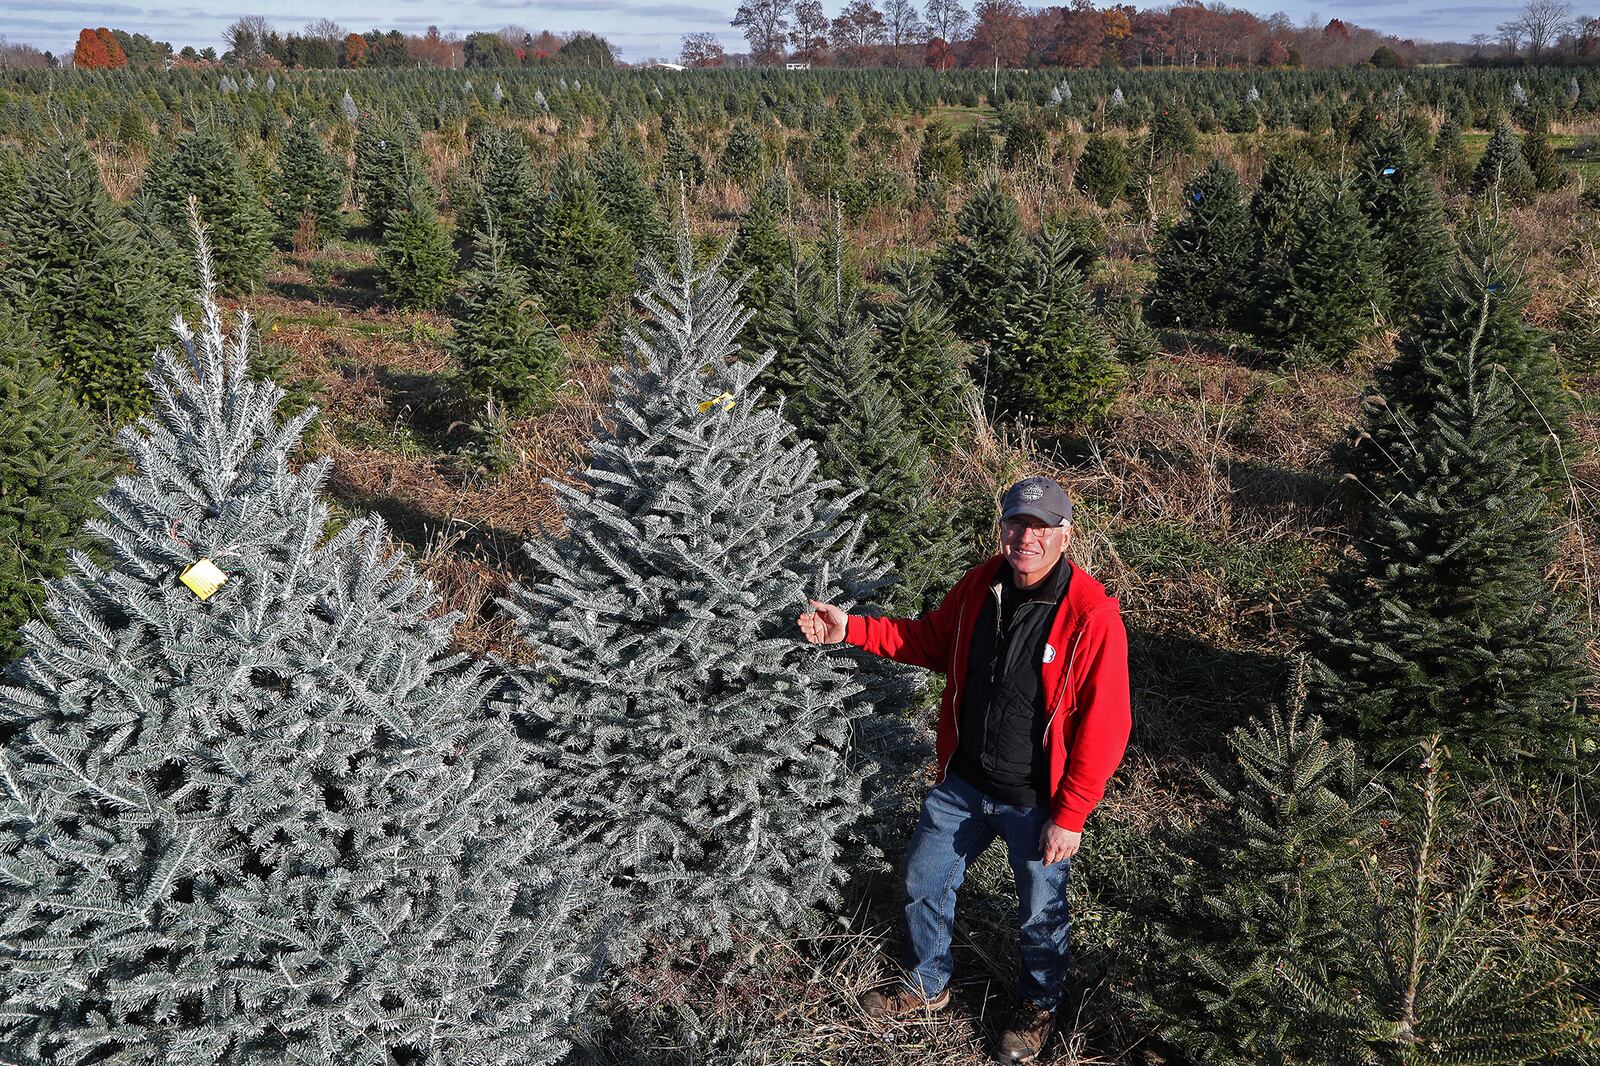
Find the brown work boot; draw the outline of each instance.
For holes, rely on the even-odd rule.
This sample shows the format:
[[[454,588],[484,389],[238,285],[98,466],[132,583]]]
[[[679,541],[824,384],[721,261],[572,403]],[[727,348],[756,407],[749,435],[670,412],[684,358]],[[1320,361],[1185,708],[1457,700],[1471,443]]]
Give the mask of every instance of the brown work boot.
[[[880,1019],[905,1019],[941,1010],[951,1001],[948,986],[931,999],[927,999],[900,981],[893,986],[887,989],[870,991],[861,997],[860,1004],[869,1017]]]
[[[998,1047],[998,1057],[1001,1061],[1011,1063],[1027,1063],[1035,1061],[1043,1048],[1052,1028],[1054,1017],[1053,1011],[1040,1008],[1032,1004],[1022,1003],[1014,1010],[1001,1037]]]

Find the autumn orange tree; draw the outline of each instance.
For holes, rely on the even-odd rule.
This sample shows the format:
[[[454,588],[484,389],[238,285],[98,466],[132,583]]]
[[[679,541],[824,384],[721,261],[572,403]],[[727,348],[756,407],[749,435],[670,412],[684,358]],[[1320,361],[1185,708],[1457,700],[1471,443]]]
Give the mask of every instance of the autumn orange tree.
[[[128,61],[124,51],[110,29],[104,27],[97,29],[85,28],[81,30],[74,50],[73,61],[75,66],[86,69],[114,69],[126,66]]]

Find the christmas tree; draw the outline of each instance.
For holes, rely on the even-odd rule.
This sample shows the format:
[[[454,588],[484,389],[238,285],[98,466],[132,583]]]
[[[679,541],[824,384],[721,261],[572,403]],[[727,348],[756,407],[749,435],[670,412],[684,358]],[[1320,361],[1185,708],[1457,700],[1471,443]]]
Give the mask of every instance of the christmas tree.
[[[841,300],[855,301],[858,295],[853,279],[842,270],[829,271],[824,258],[804,255],[798,247],[791,252],[794,257],[780,278],[776,294],[760,322],[753,314],[744,331],[767,344],[761,355],[766,362],[759,381],[762,388],[787,397],[801,396],[811,385],[812,375],[807,365],[808,355],[817,338],[828,326],[833,307]]]
[[[1353,744],[1327,735],[1321,719],[1304,714],[1301,670],[1297,668],[1288,706],[1234,730],[1227,738],[1232,762],[1222,779],[1202,770],[1200,778],[1219,804],[1191,827],[1165,833],[1153,867],[1137,880],[1130,908],[1144,931],[1128,964],[1132,981],[1125,993],[1136,1011],[1154,1024],[1161,1040],[1181,1050],[1188,1061],[1207,1066],[1257,1066],[1262,1063],[1318,1062],[1307,1008],[1281,970],[1290,961],[1319,981],[1349,952],[1351,913],[1361,897],[1356,857],[1374,838],[1377,822],[1361,783]]]
[[[94,500],[109,477],[108,465],[96,453],[101,431],[40,361],[41,342],[12,315],[0,310],[0,406],[8,415],[0,424],[0,542],[9,549],[0,554],[0,667],[11,660],[20,650],[17,628],[40,611],[44,581],[64,572],[69,552],[88,545],[82,526],[95,511]]]
[[[193,282],[192,254],[185,241],[167,224],[164,206],[146,183],[136,188],[123,214],[135,231],[154,285],[158,291],[165,294],[165,302],[175,305],[161,324],[164,331],[174,314],[191,311]],[[148,354],[166,334],[152,331],[152,346],[144,355],[140,365],[148,365]]]
[[[765,167],[766,148],[757,130],[747,121],[739,121],[734,124],[719,161],[719,168],[727,177],[742,184],[751,182],[760,176]]]
[[[433,202],[431,186],[413,187],[408,209],[392,218],[385,231],[377,256],[377,281],[384,301],[396,307],[409,310],[439,308],[450,295],[454,281],[457,257],[449,235],[439,218]]]
[[[626,235],[605,217],[594,181],[577,158],[568,154],[559,161],[549,196],[541,204],[534,224],[524,238],[519,257],[529,272],[533,288],[554,320],[578,330],[594,327],[619,305],[633,281],[633,250]]]
[[[1354,183],[1361,209],[1372,230],[1387,281],[1391,319],[1404,324],[1432,297],[1455,252],[1444,222],[1442,208],[1432,179],[1427,175],[1401,128],[1390,125],[1368,141],[1356,165]]]
[[[801,376],[799,387],[791,391],[787,412],[802,434],[816,442],[820,475],[837,482],[856,497],[856,510],[866,516],[866,536],[899,579],[899,585],[877,598],[888,613],[913,617],[932,607],[959,575],[956,562],[962,548],[951,526],[953,512],[948,501],[933,493],[933,462],[915,427],[907,422],[894,377],[885,374],[879,352],[883,341],[845,288],[836,267],[831,291],[818,295],[823,308],[815,327],[796,339],[795,362]],[[835,259],[843,258],[842,247],[836,246]]]
[[[655,198],[648,185],[643,165],[637,152],[621,130],[617,128],[596,155],[593,164],[596,192],[605,218],[623,232],[633,244],[636,255],[665,256],[671,243]]]
[[[1132,176],[1126,150],[1121,140],[1100,134],[1091,134],[1086,140],[1083,151],[1077,161],[1074,179],[1075,186],[1102,207],[1110,208],[1116,200],[1124,196]]]
[[[682,123],[672,111],[663,114],[662,129],[664,148],[658,180],[659,191],[666,196],[675,196],[681,184],[693,189],[705,180],[705,163],[691,141]]]
[[[1468,161],[1460,127],[1454,119],[1447,117],[1441,123],[1429,156],[1429,168],[1440,178],[1447,192],[1456,192],[1466,188],[1470,182],[1473,169]]]
[[[381,240],[393,218],[406,209],[416,187],[428,180],[415,158],[421,147],[407,139],[407,131],[393,122],[372,118],[362,122],[358,129],[354,147],[355,157],[354,186],[372,236]]]
[[[1457,279],[1456,304],[1447,318],[1427,323],[1407,344],[1413,369],[1404,380],[1411,392],[1370,399],[1366,406],[1366,435],[1376,453],[1365,485],[1366,508],[1356,540],[1360,554],[1333,576],[1309,626],[1315,705],[1379,756],[1389,755],[1433,734],[1442,734],[1468,766],[1569,765],[1593,724],[1578,705],[1578,693],[1589,681],[1572,607],[1552,590],[1545,577],[1554,559],[1554,534],[1538,472],[1520,456],[1517,402],[1488,328],[1496,298],[1481,275]]]
[[[176,152],[153,159],[145,181],[164,221],[170,229],[181,234],[186,225],[188,199],[195,198],[202,223],[217,236],[214,257],[216,280],[226,290],[252,290],[262,282],[274,230],[274,220],[263,205],[256,185],[233,148],[217,132],[202,130],[181,137]]]
[[[50,355],[50,367],[89,411],[120,422],[138,412],[146,400],[142,377],[172,301],[135,230],[118,215],[101,181],[97,167],[82,142],[62,141],[39,149],[31,159],[20,188],[0,214],[0,293]]]
[[[819,652],[795,638],[794,619],[808,597],[851,605],[876,585],[882,568],[860,552],[848,508],[816,474],[817,457],[752,384],[763,362],[738,359],[733,343],[749,314],[738,306],[738,286],[719,275],[720,257],[697,269],[687,228],[678,236],[675,271],[647,262],[648,289],[638,299],[647,318],[626,334],[632,358],[614,372],[614,399],[577,486],[559,485],[567,532],[526,546],[543,577],[506,602],[536,663],[510,670],[517,713],[536,753],[555,762],[580,808],[577,823],[612,861],[604,906],[624,919],[626,956],[652,935],[726,947],[735,925],[792,927],[806,922],[814,904],[833,900],[852,863],[845,839],[865,811],[868,770],[851,744],[854,726],[864,713],[850,657]]]
[[[1180,101],[1175,101],[1152,116],[1150,122],[1150,135],[1154,152],[1163,165],[1172,165],[1195,150],[1198,143],[1198,135],[1193,116],[1187,105]]]
[[[1491,191],[1506,203],[1525,203],[1533,197],[1535,190],[1535,178],[1529,167],[1509,122],[1502,119],[1488,141],[1485,150],[1473,172],[1470,185],[1472,192],[1479,194]]]
[[[1586,1062],[1584,1049],[1594,1049],[1593,1018],[1567,968],[1484,910],[1495,862],[1491,854],[1462,855],[1461,843],[1472,840],[1464,820],[1450,808],[1444,765],[1449,754],[1435,740],[1422,744],[1422,775],[1399,828],[1410,837],[1404,864],[1397,872],[1368,855],[1357,856],[1366,878],[1366,897],[1349,911],[1352,939],[1332,973],[1304,957],[1284,957],[1283,980],[1295,988],[1303,1032],[1315,1048],[1308,1060],[1338,1066],[1467,1066],[1482,1063]]]
[[[1112,358],[1108,338],[1097,322],[1077,262],[1081,254],[1069,228],[1046,225],[1036,237],[1022,281],[1004,320],[1004,332],[993,348],[986,390],[1003,416],[1019,417],[1046,427],[1086,426],[1105,413],[1114,398],[1121,371]]]
[[[342,232],[341,212],[344,200],[344,181],[339,166],[323,144],[312,123],[304,114],[297,114],[281,150],[277,167],[267,182],[267,201],[276,223],[278,241],[287,246],[304,218],[311,218],[317,240],[324,241]]]
[[[924,128],[914,167],[915,176],[923,195],[942,204],[944,190],[960,182],[963,171],[963,161],[960,147],[949,126],[942,118],[935,116],[928,121]]]
[[[1310,158],[1298,153],[1284,153],[1272,156],[1263,172],[1261,180],[1250,199],[1250,216],[1255,235],[1255,252],[1263,271],[1268,263],[1281,264],[1284,250],[1291,242],[1303,218],[1313,210],[1325,195],[1325,181]]]
[[[947,315],[937,300],[931,272],[924,259],[910,253],[886,263],[881,276],[890,298],[864,303],[877,332],[876,361],[880,372],[888,375],[905,412],[906,420],[930,450],[948,446],[963,435],[968,411],[968,398],[974,387],[966,369],[971,360],[971,350],[954,335]]]
[[[957,238],[939,250],[934,261],[935,279],[957,336],[974,343],[993,344],[1003,333],[1006,310],[1015,300],[1029,252],[1016,200],[995,177],[981,186],[957,216]]]
[[[1234,324],[1244,307],[1246,286],[1241,283],[1250,274],[1252,245],[1249,214],[1243,201],[1237,174],[1219,158],[1184,186],[1184,214],[1164,235],[1157,258],[1157,274],[1148,297],[1149,313],[1159,322],[1180,325],[1186,328],[1217,328]]]
[[[457,223],[463,232],[474,233],[494,225],[504,233],[520,233],[530,224],[536,209],[538,194],[526,146],[517,131],[499,127],[492,127],[483,131],[473,143],[467,166],[469,176],[467,202]]]
[[[1458,230],[1459,248],[1450,271],[1441,280],[1418,322],[1401,337],[1396,358],[1378,370],[1376,384],[1383,406],[1425,426],[1439,398],[1424,364],[1427,357],[1454,361],[1474,350],[1483,354],[1506,379],[1510,408],[1505,431],[1513,451],[1524,465],[1536,471],[1551,501],[1564,500],[1568,491],[1567,466],[1574,443],[1570,419],[1575,401],[1565,385],[1548,338],[1528,323],[1525,316],[1530,295],[1527,274],[1513,249],[1512,233],[1490,212],[1479,212],[1462,223]],[[1391,454],[1405,443],[1394,438],[1404,431],[1397,422],[1374,414],[1348,457],[1354,474],[1373,488],[1396,466]]]
[[[1569,172],[1562,166],[1550,141],[1550,121],[1548,115],[1541,112],[1531,120],[1521,145],[1522,156],[1532,178],[1534,191],[1549,192],[1565,187],[1571,179]]]
[[[466,388],[472,394],[497,401],[509,414],[523,414],[546,407],[557,384],[564,360],[560,342],[527,293],[526,275],[511,259],[497,229],[478,234],[478,259],[466,276],[453,310],[454,332],[448,346],[458,365]]]
[[[47,617],[24,628],[27,651],[0,692],[0,869],[1,1042],[18,1063],[105,1062],[174,1066],[275,1062],[552,1063],[590,958],[589,943],[569,921],[580,863],[555,831],[545,783],[505,721],[486,714],[487,674],[447,653],[455,616],[435,615],[436,595],[406,562],[387,552],[379,523],[358,519],[324,540],[328,512],[317,496],[327,461],[292,469],[289,453],[313,412],[277,424],[278,388],[250,379],[248,321],[226,338],[202,247],[203,328],[157,356],[155,412],[120,436],[137,472],[118,479],[101,501],[106,517],[93,522],[109,564],[75,555],[70,576],[51,583]]]
[[[758,354],[777,349],[780,333],[778,304],[785,289],[794,283],[794,254],[784,228],[789,190],[787,180],[779,171],[769,177],[753,198],[736,231],[727,260],[728,275],[746,279],[741,290],[741,301],[752,312],[738,342],[745,352]]]
[[[1373,236],[1362,214],[1353,188],[1344,181],[1330,188],[1313,210],[1302,216],[1286,250],[1282,269],[1262,278],[1258,309],[1260,334],[1269,342],[1287,350],[1301,350],[1329,363],[1343,360],[1376,328],[1375,313],[1388,302],[1385,279]]]

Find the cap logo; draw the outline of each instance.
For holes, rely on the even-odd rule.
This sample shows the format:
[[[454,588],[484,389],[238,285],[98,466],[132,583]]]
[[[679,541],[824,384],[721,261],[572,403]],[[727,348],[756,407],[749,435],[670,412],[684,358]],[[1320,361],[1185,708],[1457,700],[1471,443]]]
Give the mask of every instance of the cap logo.
[[[1041,484],[1034,482],[1026,485],[1021,488],[1019,495],[1022,500],[1030,502],[1036,501],[1042,498],[1044,494],[1044,488]]]

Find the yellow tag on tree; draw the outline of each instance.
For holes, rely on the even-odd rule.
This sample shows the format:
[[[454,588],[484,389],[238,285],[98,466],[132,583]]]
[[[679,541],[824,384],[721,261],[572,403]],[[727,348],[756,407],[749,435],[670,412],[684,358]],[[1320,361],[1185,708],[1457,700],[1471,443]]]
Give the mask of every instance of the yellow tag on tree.
[[[708,411],[713,407],[721,404],[724,410],[731,410],[735,404],[735,399],[731,393],[725,392],[713,398],[702,402],[698,406],[699,411],[703,413]]]
[[[200,599],[205,600],[215,593],[229,578],[208,558],[202,558],[189,566],[180,575],[180,581],[193,591]]]

